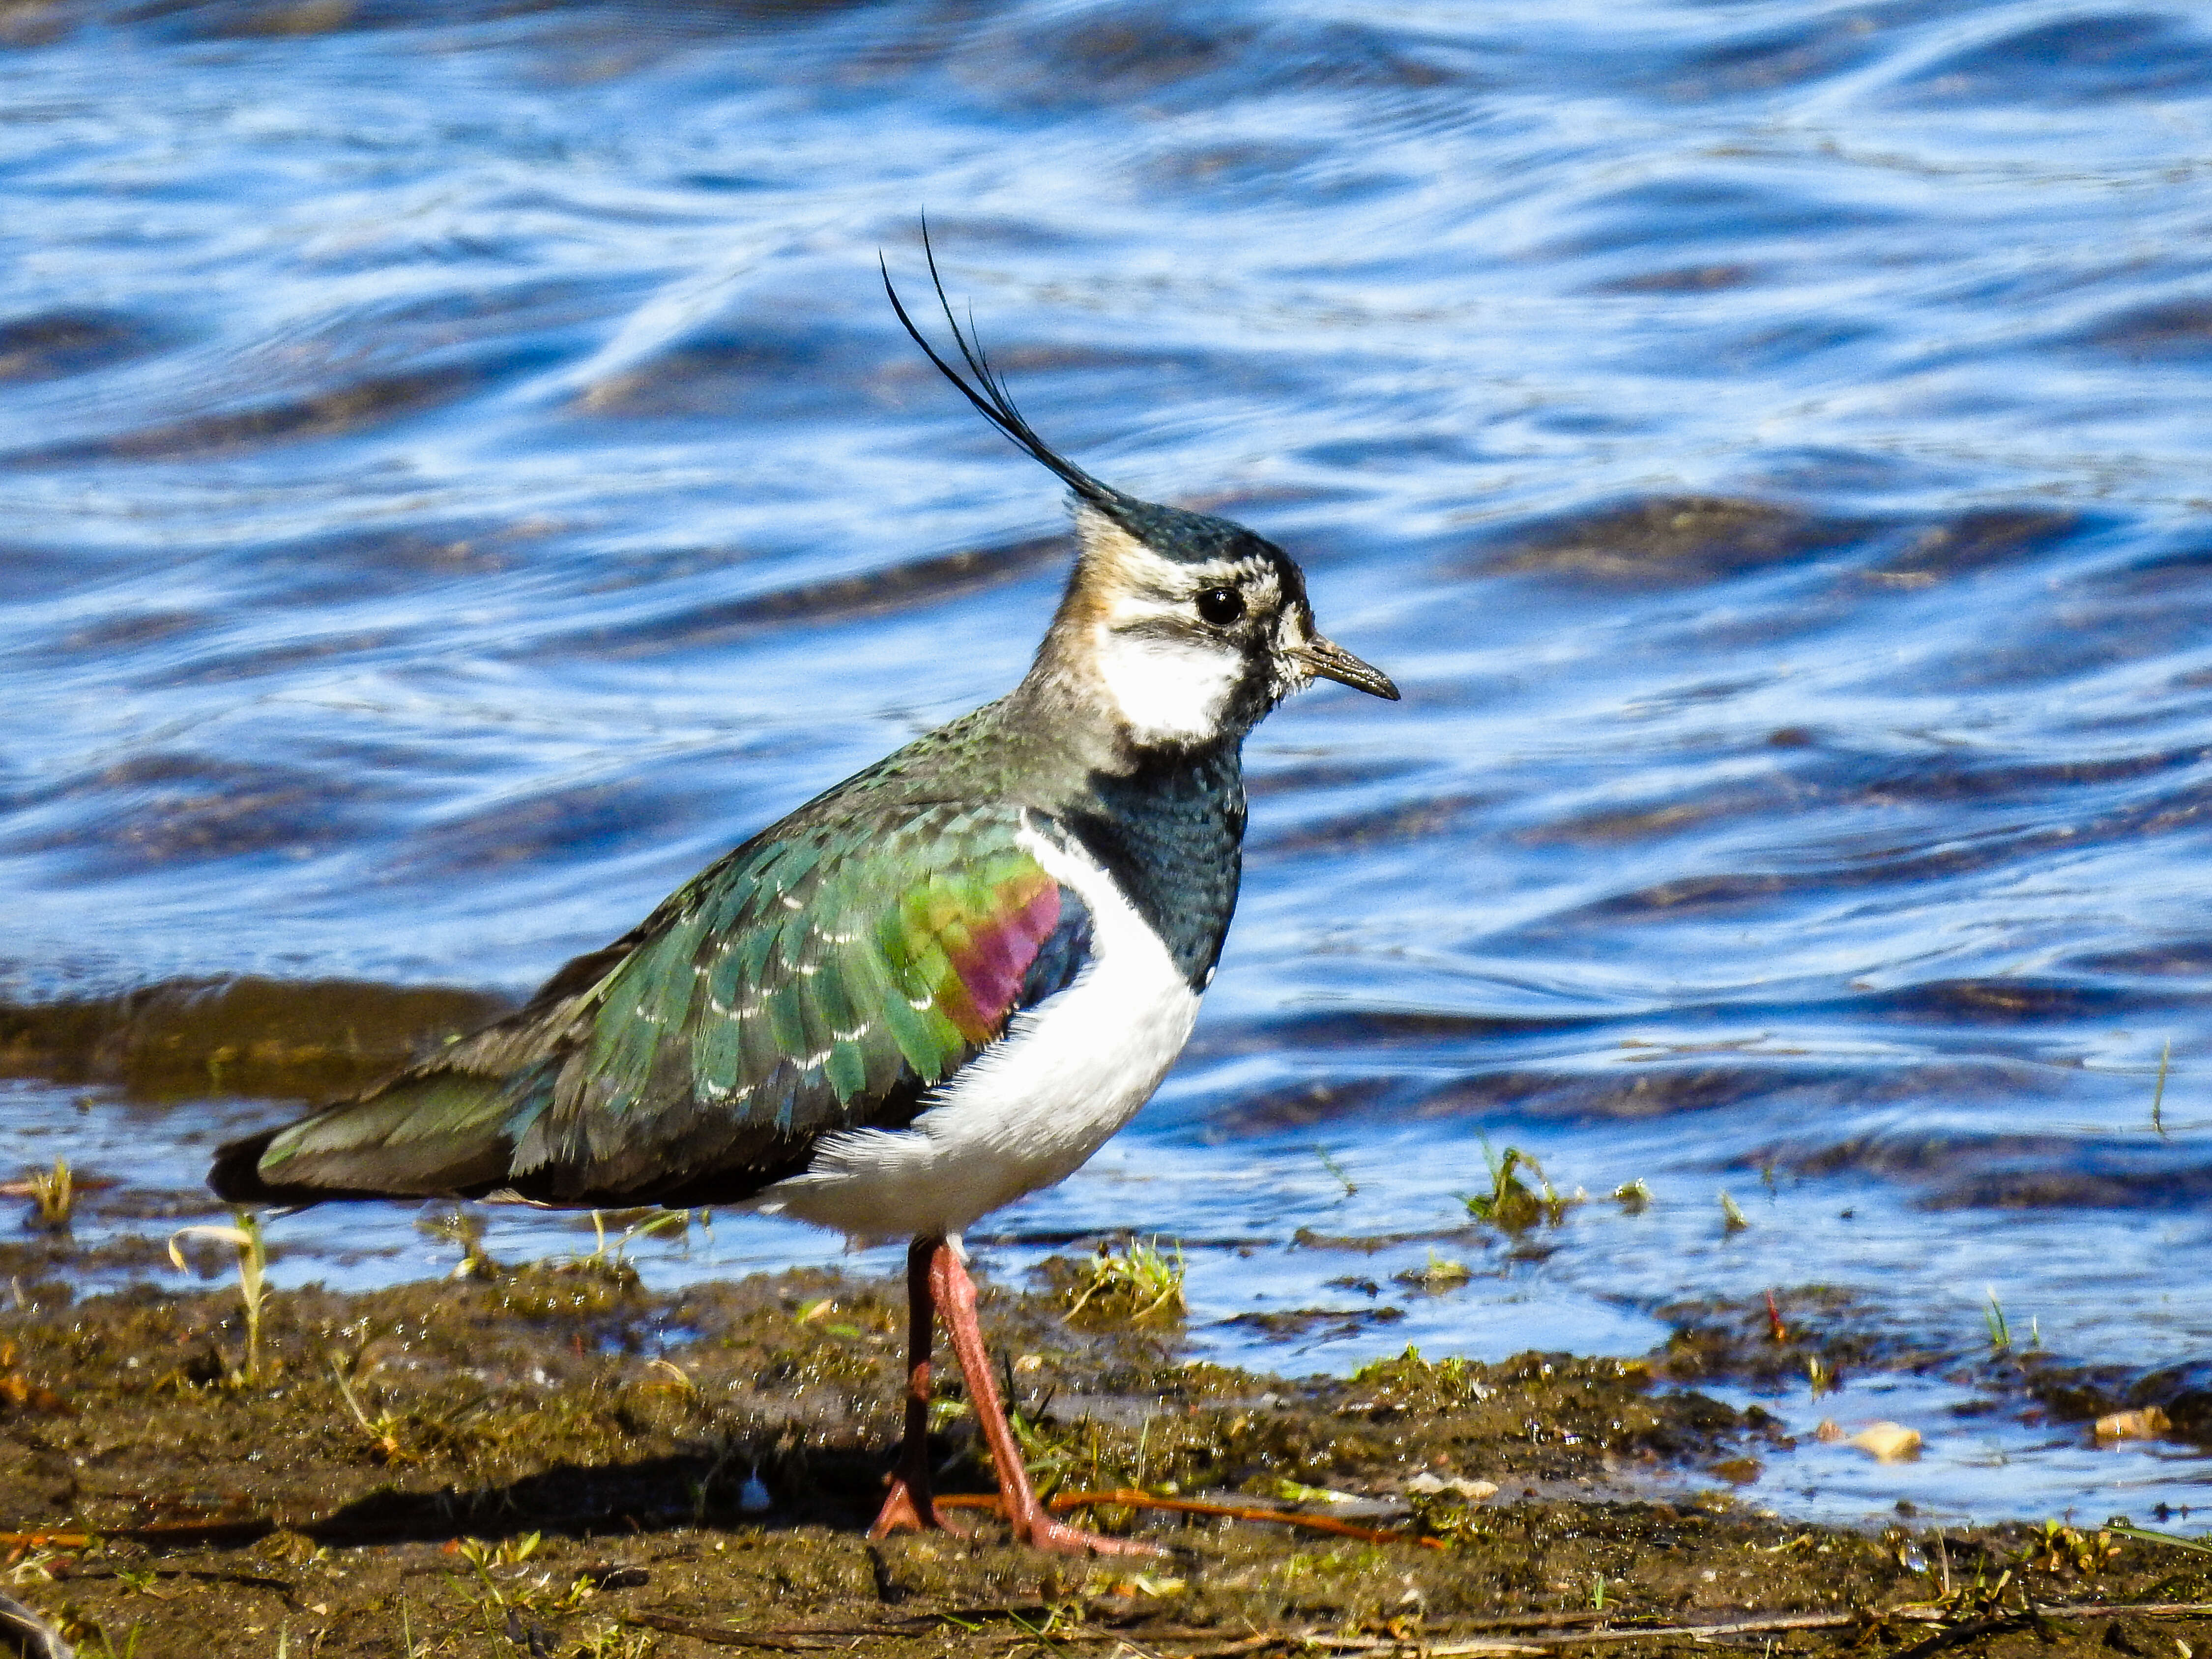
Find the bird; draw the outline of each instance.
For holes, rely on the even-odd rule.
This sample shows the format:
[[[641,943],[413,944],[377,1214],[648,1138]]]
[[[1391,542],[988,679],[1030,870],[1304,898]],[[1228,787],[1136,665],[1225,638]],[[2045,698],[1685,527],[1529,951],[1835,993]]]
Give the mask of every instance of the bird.
[[[924,225],[927,268],[959,367],[915,322],[879,255],[884,290],[905,332],[986,421],[1066,485],[1078,549],[1063,594],[1029,670],[1013,690],[930,732],[808,801],[706,867],[620,938],[564,965],[521,1007],[452,1040],[368,1090],[218,1149],[209,1184],[232,1204],[301,1206],[331,1200],[477,1199],[564,1207],[742,1206],[872,1241],[906,1238],[909,1322],[903,1438],[871,1534],[952,1528],[934,1501],[927,1439],[936,1321],[942,1318],[996,1469],[1001,1510],[1017,1541],[1048,1553],[1152,1553],[1150,1545],[1075,1528],[1039,1503],[1001,1404],[981,1334],[962,1235],[985,1214],[1071,1176],[1148,1100],[1184,1047],[1219,959],[1240,887],[1245,736],[1288,696],[1323,678],[1395,702],[1391,678],[1318,632],[1300,567],[1282,547],[1229,519],[1143,500],[1097,480],[1045,443],[1019,411],[976,337],[956,319]]]

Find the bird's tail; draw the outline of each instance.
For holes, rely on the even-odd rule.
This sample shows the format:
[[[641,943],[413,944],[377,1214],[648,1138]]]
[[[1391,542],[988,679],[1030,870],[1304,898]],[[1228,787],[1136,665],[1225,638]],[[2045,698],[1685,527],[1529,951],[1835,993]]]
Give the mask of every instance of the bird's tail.
[[[496,1079],[450,1070],[431,1069],[406,1073],[365,1097],[334,1104],[301,1121],[228,1143],[218,1150],[208,1179],[217,1195],[234,1203],[304,1205],[329,1200],[399,1197],[477,1197],[508,1182],[517,1126],[535,1114],[538,1079]]]

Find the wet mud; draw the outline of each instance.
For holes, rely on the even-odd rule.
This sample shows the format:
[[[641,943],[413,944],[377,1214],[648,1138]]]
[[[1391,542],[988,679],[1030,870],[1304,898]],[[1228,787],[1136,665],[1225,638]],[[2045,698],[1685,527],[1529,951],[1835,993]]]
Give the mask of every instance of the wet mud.
[[[2029,1333],[2012,1333],[1998,1309],[1987,1340],[1970,1346],[1905,1325],[1865,1297],[1837,1286],[1799,1287],[1771,1299],[1707,1298],[1674,1304],[1657,1310],[1674,1332],[1650,1364],[1658,1375],[1686,1387],[1728,1382],[1778,1395],[1813,1379],[1821,1393],[1841,1392],[1856,1377],[1885,1374],[1941,1378],[1966,1394],[1948,1408],[1954,1417],[2004,1414],[2027,1425],[2086,1432],[2100,1439],[2150,1438],[2212,1452],[2212,1364],[2199,1362],[2154,1366],[2084,1364],[2043,1351]]]
[[[514,1268],[489,1260],[463,1235],[466,1276],[345,1296],[314,1287],[267,1295],[254,1333],[237,1286],[69,1297],[65,1240],[11,1248],[45,1270],[0,1320],[0,1586],[101,1659],[241,1659],[273,1655],[684,1656],[723,1652],[1200,1654],[1688,1650],[1717,1642],[1763,1652],[2100,1651],[2186,1659],[2212,1641],[2212,1614],[2100,1609],[2212,1602],[2212,1554],[2084,1528],[1849,1531],[1750,1511],[1730,1493],[1789,1441],[1772,1416],[1698,1392],[1698,1377],[1747,1380],[1822,1354],[1837,1367],[1899,1363],[1900,1347],[1838,1303],[1796,1297],[1799,1327],[1778,1338],[1744,1307],[1684,1308],[1674,1342],[1638,1359],[1529,1353],[1493,1365],[1406,1352],[1343,1377],[1269,1377],[1190,1358],[1171,1318],[1128,1322],[1097,1306],[1066,1316],[1079,1265],[1058,1263],[1030,1290],[987,1285],[983,1317],[1042,1492],[1119,1494],[1081,1508],[1086,1524],[1156,1544],[1154,1559],[1054,1559],[1012,1548],[984,1499],[991,1474],[956,1371],[943,1365],[935,1425],[942,1490],[976,1498],[952,1512],[966,1534],[866,1538],[896,1439],[905,1301],[898,1283],[811,1269],[652,1295],[616,1253]],[[227,1267],[231,1244],[199,1239],[207,1267]]]

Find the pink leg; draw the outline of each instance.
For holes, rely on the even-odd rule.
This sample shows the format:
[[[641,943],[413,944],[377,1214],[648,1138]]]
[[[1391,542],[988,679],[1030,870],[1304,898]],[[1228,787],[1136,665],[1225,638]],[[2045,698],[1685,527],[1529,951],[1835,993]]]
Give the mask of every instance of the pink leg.
[[[1154,1545],[1084,1531],[1053,1518],[1037,1499],[1000,1401],[977,1322],[975,1286],[952,1248],[942,1240],[917,1241],[909,1263],[920,1262],[926,1243],[932,1246],[928,1255],[929,1291],[942,1312],[969,1389],[971,1405],[985,1435],[999,1478],[1002,1505],[1017,1540],[1049,1553],[1159,1555],[1166,1553]],[[909,1396],[909,1425],[915,1407]]]
[[[931,1486],[927,1441],[934,1322],[932,1282],[932,1258],[945,1247],[941,1239],[916,1239],[910,1247],[908,1260],[909,1327],[909,1365],[905,1407],[905,1428],[900,1458],[884,1504],[868,1534],[872,1540],[898,1530],[959,1530],[948,1526],[935,1510]]]

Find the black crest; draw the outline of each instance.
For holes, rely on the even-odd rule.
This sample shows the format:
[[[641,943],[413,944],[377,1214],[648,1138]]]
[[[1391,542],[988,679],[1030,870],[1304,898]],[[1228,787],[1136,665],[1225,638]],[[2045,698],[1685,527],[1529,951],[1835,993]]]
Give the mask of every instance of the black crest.
[[[1194,563],[1219,559],[1267,558],[1285,572],[1285,584],[1302,594],[1304,587],[1296,567],[1280,549],[1232,520],[1145,501],[1097,480],[1045,443],[1018,410],[980,344],[972,316],[964,332],[953,312],[936,263],[925,218],[921,234],[933,287],[959,354],[973,378],[972,382],[933,347],[908,314],[889,276],[887,262],[879,255],[885,289],[900,322],[933,363],[1000,432],[1062,479],[1080,499],[1097,507],[1153,551],[1166,558]]]
[[[889,276],[887,261],[878,254],[885,289],[900,322],[933,363],[999,431],[1067,483],[1079,497],[1110,510],[1139,504],[1123,493],[1101,483],[1058,453],[1036,434],[1015,405],[982,349],[971,317],[965,334],[956,319],[936,264],[925,217],[921,225],[925,252],[934,289],[960,356],[975,380],[974,385],[939,353],[910,317]]]

